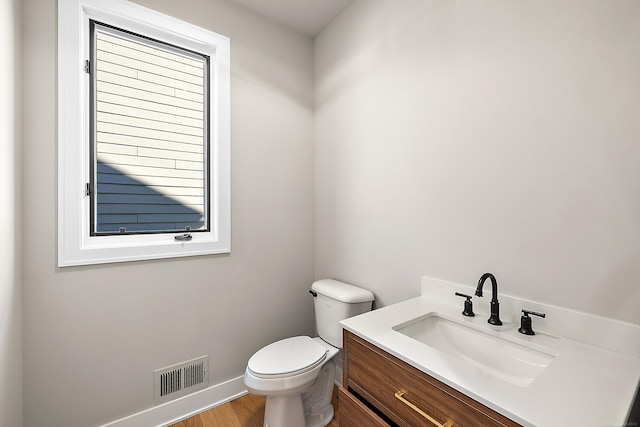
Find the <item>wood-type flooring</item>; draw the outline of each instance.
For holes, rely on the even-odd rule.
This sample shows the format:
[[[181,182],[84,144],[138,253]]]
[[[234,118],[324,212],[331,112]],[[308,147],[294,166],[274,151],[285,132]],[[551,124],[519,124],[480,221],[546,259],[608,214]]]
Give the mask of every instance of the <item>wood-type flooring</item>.
[[[169,427],[263,427],[265,401],[264,397],[248,394],[241,397],[181,421]],[[338,401],[337,388],[334,388],[332,402],[336,412],[336,415],[332,421],[327,427],[339,427],[337,416]]]

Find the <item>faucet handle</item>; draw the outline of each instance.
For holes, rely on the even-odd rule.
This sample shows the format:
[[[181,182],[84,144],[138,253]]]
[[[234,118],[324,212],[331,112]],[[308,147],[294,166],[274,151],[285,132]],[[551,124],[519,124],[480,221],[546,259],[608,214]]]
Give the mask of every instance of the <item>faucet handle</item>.
[[[546,317],[545,313],[542,313],[524,309],[522,309],[523,314],[521,317],[521,325],[517,332],[527,335],[536,335],[532,328],[532,321],[528,314],[530,314],[538,316],[544,318]]]
[[[461,313],[465,316],[469,317],[473,317],[476,315],[473,311],[473,307],[472,302],[471,300],[472,296],[464,294],[458,292],[454,292],[456,296],[464,297],[467,299],[464,303],[464,311]]]

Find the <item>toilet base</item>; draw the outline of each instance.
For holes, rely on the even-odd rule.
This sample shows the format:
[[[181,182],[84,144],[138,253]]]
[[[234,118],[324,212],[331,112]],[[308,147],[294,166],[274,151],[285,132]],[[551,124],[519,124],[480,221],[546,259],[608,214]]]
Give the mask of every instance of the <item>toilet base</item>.
[[[268,395],[266,399],[264,423],[262,427],[323,427],[329,424],[333,418],[335,412],[331,402],[334,384],[335,370],[335,364],[332,359],[323,366],[316,380],[309,390],[303,394],[283,395]]]
[[[308,392],[302,395],[303,405],[305,412],[305,427],[323,427],[329,424],[334,416],[334,409],[332,405],[331,400],[333,394],[335,373],[335,362],[331,359],[323,368],[319,374],[314,388]]]
[[[300,395],[292,395],[288,396],[267,396],[265,407],[265,414],[263,427],[306,426],[302,399]]]

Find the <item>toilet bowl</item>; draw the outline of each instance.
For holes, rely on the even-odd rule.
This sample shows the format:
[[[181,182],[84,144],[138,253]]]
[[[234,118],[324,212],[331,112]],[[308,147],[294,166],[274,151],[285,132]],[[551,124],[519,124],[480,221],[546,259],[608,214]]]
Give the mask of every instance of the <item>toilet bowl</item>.
[[[334,409],[331,403],[336,369],[334,357],[342,348],[341,329],[339,321],[370,310],[374,294],[364,289],[331,279],[325,279],[314,282],[310,291],[313,296],[317,329],[320,337],[297,336],[274,342],[259,350],[250,358],[245,371],[244,381],[249,392],[256,395],[266,396],[264,427],[323,427],[330,423],[334,415]]]
[[[267,400],[265,408],[265,427],[291,426],[318,427],[326,426],[333,418],[334,412],[331,402],[335,372],[335,364],[333,358],[339,351],[319,338],[311,338],[307,336],[298,336],[278,341],[258,351],[249,361],[245,374],[244,380],[249,392],[256,395],[266,396]]]

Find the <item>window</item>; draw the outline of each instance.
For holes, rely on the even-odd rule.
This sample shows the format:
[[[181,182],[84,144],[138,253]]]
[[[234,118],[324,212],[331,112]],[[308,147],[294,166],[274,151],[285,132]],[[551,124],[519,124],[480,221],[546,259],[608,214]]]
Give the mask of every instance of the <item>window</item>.
[[[229,39],[124,0],[59,0],[59,170],[58,174],[59,266],[65,266],[230,252],[229,135]]]
[[[91,198],[92,218],[91,234],[96,235],[188,231],[208,231],[208,200],[206,196],[208,138],[207,103],[208,58],[170,45],[162,44],[91,21],[92,49],[89,67],[92,85],[90,109],[94,113],[91,150],[92,180],[88,187]]]

